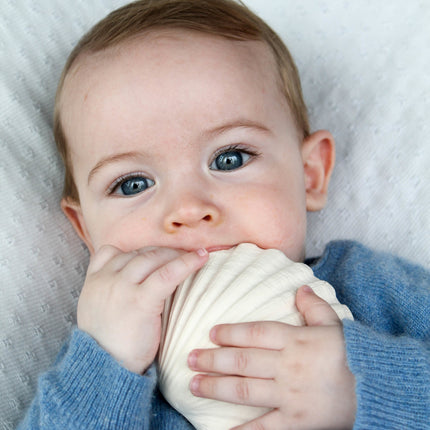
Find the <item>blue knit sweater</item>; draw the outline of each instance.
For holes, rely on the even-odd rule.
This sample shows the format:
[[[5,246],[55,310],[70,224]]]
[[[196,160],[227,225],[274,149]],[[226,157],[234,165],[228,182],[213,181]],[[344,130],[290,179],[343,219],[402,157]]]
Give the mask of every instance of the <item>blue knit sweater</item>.
[[[340,302],[348,305],[356,321],[344,321],[344,327],[348,364],[356,379],[356,391],[358,406],[354,429],[430,430],[430,272],[385,253],[376,253],[354,242],[337,241],[329,244],[321,258],[307,261],[312,267],[316,276],[331,283],[335,288]],[[186,420],[167,404],[158,391],[156,370],[154,365],[142,376],[131,373],[119,366],[91,337],[76,329],[60,353],[54,366],[40,378],[37,396],[19,429],[137,429],[184,430],[193,428]]]

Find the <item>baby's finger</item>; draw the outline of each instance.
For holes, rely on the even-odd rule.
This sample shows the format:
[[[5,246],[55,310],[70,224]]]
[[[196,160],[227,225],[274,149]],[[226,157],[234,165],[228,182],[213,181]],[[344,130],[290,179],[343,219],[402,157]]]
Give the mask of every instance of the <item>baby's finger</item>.
[[[338,325],[342,323],[333,308],[324,300],[314,293],[312,289],[307,286],[303,286],[297,291],[296,300],[296,306],[304,318],[307,326]]]
[[[289,326],[283,323],[271,321],[252,322],[231,324],[223,324],[215,326],[210,333],[210,338],[215,344],[225,346],[232,346],[248,348],[262,348],[276,350],[282,349],[285,345],[285,340],[288,333]]]
[[[121,275],[129,282],[136,284],[140,284],[150,275],[158,269],[180,256],[185,254],[185,252],[177,249],[157,247],[159,248],[146,248],[129,253],[133,257],[126,261],[124,256],[124,261],[126,263],[122,269]],[[115,258],[119,260],[119,257]]]
[[[251,430],[260,429],[281,430],[292,429],[296,429],[299,427],[295,427],[290,423],[286,424],[285,419],[279,409],[275,409],[258,418],[248,422],[242,425],[235,427],[229,430]],[[287,424],[290,427],[286,427]]]
[[[118,255],[122,254],[121,250],[114,246],[109,245],[105,245],[98,249],[95,254],[91,256],[90,262],[88,268],[88,273],[95,273],[102,269],[106,264]]]
[[[163,302],[168,297],[172,294],[176,287],[190,275],[200,269],[207,261],[209,256],[207,250],[201,249],[194,252],[190,252],[176,258],[154,271],[145,281],[141,283],[142,292],[146,292],[150,289],[152,301],[152,304],[156,306]]]
[[[279,395],[277,385],[273,380],[238,377],[226,377],[203,375],[195,375],[191,381],[190,386],[190,390],[194,396],[201,397],[223,401],[236,404],[240,404],[252,406],[275,408],[280,406]]]
[[[242,348],[216,348],[212,349],[204,349],[194,350],[189,354],[188,361],[189,367],[193,370],[198,372],[215,373],[227,375],[235,375],[266,379],[271,379],[276,377],[278,370],[278,364],[280,360],[280,352],[266,349]]]

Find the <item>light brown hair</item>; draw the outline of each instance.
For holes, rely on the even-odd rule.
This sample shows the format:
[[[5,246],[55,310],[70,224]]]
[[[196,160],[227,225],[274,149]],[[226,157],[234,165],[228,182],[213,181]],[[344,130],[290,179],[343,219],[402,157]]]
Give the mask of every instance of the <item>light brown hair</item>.
[[[96,53],[115,46],[151,30],[165,28],[192,30],[240,41],[257,40],[264,42],[270,47],[276,61],[280,79],[280,86],[290,108],[298,130],[306,138],[310,133],[306,106],[303,99],[299,75],[292,57],[287,48],[278,35],[261,19],[240,2],[233,0],[139,0],[113,11],[82,37],[68,58],[58,85],[54,114],[54,134],[57,147],[65,166],[65,175],[63,197],[79,203],[79,196],[73,177],[71,162],[65,133],[61,123],[60,98],[66,76],[81,55]]]

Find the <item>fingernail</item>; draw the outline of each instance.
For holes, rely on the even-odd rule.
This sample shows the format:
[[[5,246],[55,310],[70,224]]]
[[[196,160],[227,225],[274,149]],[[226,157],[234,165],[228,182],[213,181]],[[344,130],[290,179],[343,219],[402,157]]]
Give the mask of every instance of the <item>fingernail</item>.
[[[206,249],[202,248],[199,249],[195,252],[201,257],[203,257],[207,255],[208,253]]]
[[[196,351],[192,351],[188,356],[187,362],[189,367],[193,370],[196,369],[197,359],[197,353]]]
[[[309,294],[309,293],[313,293],[313,291],[311,287],[307,285],[305,285],[302,287],[302,291]]]
[[[190,390],[194,396],[200,396],[199,388],[201,379],[200,375],[196,375],[191,381],[190,386]]]

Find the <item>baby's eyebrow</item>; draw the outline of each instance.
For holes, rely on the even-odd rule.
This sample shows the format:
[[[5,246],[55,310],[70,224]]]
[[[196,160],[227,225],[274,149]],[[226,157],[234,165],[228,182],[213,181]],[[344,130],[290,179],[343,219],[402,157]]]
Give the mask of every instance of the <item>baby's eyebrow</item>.
[[[139,152],[135,151],[131,151],[129,152],[121,153],[107,156],[103,158],[93,167],[89,173],[88,178],[88,185],[94,176],[99,170],[107,165],[112,164],[119,161],[127,159],[135,159],[140,157],[143,155]]]
[[[267,127],[265,125],[255,121],[244,119],[239,119],[216,127],[209,130],[204,133],[206,135],[210,138],[224,133],[236,128],[247,128],[254,129],[261,132],[268,134],[272,134],[272,131]]]

